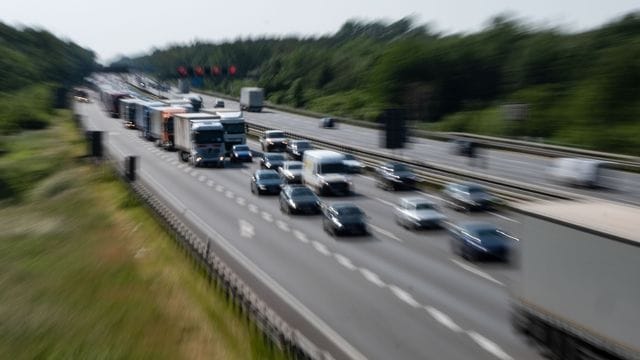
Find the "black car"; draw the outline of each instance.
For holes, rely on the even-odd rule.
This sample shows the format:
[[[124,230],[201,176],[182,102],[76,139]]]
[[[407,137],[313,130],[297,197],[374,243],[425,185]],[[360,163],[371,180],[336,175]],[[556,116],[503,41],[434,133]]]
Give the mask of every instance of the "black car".
[[[252,162],[253,158],[252,153],[248,145],[242,144],[240,145],[234,145],[231,150],[230,159],[233,162]]]
[[[376,174],[377,184],[384,189],[390,190],[409,189],[414,187],[417,179],[415,175],[406,165],[395,162],[388,162],[376,168]]]
[[[256,170],[251,179],[251,192],[259,195],[264,193],[269,194],[278,194],[281,190],[282,181],[278,173],[274,170]]]
[[[475,210],[487,210],[492,208],[494,204],[494,197],[481,185],[469,182],[462,183],[453,183],[446,185],[442,193],[444,201],[446,202],[448,206],[456,210],[470,211]]]
[[[332,128],[336,127],[336,120],[330,117],[326,117],[321,119],[319,124],[321,128]]]
[[[366,222],[366,214],[357,206],[355,204],[342,202],[338,203],[334,203],[323,208],[323,229],[332,236],[341,235],[364,235],[368,234]]]
[[[452,145],[451,152],[456,155],[469,156],[470,156],[473,150],[474,144],[472,141],[465,139],[459,138],[461,139],[455,139],[451,141]]]
[[[310,142],[306,140],[292,140],[287,143],[286,151],[293,160],[301,160],[303,155],[306,150],[312,149],[312,146]]]
[[[471,222],[451,227],[450,231],[452,236],[451,245],[453,252],[470,261],[483,260],[483,259],[492,260],[508,261],[512,244],[512,237],[491,224],[482,222]]]
[[[277,151],[285,151],[288,139],[287,138],[283,131],[277,130],[267,130],[259,140],[261,144],[262,150],[266,152]]]
[[[303,214],[316,214],[320,213],[320,206],[321,202],[317,195],[309,188],[303,185],[285,185],[280,193],[279,203],[281,211],[290,214],[294,213]]]
[[[261,168],[266,169],[271,169],[277,171],[279,167],[281,167],[286,160],[285,156],[280,153],[263,153],[262,157],[260,161]]]
[[[215,99],[214,106],[212,107],[217,108],[224,108],[225,106],[225,102],[223,100],[217,99],[216,101]]]

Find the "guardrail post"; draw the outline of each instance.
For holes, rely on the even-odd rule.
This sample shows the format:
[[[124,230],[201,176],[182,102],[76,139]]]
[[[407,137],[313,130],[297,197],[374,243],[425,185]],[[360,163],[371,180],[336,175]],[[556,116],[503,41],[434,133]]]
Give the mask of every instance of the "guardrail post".
[[[102,131],[87,131],[87,135],[89,148],[89,155],[96,158],[100,159],[103,155],[102,136]]]
[[[127,180],[131,181],[135,181],[136,177],[136,170],[137,156],[127,156],[125,159],[125,175]]]

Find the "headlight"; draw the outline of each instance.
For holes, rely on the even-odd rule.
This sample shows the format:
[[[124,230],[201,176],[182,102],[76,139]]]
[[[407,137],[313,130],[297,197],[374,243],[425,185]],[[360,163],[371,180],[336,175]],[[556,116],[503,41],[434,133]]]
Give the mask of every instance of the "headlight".
[[[343,227],[343,226],[337,219],[333,219],[334,224],[339,227]]]
[[[265,190],[266,188],[266,186],[261,184],[257,186],[262,190]]]
[[[218,159],[220,159],[220,161],[224,161],[224,156],[222,156]]]
[[[196,162],[201,162],[202,158],[201,157],[197,157],[196,160]]]
[[[296,208],[296,204],[291,200],[289,202],[291,206],[295,209]]]

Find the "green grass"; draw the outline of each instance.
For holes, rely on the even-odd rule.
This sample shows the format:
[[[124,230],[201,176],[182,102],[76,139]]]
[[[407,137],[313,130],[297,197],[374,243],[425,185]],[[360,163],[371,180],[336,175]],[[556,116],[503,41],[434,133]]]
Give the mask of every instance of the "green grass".
[[[80,158],[86,148],[71,122],[69,112],[60,112],[50,129],[26,132],[1,139],[9,151],[0,158],[0,171],[13,190],[0,207],[0,358],[13,359],[51,358],[64,359],[76,358],[209,359],[279,359],[285,357],[269,347],[255,328],[241,317],[155,220],[138,202],[107,166],[92,165]]]

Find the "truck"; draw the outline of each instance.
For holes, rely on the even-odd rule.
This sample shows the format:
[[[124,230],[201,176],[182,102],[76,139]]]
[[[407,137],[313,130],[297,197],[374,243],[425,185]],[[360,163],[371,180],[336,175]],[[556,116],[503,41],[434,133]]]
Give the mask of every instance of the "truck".
[[[511,303],[511,319],[515,330],[541,345],[546,355],[558,359],[640,359],[640,280],[640,208],[626,205],[598,200],[579,201],[532,202],[513,206],[521,231],[514,262],[519,269],[509,288]]]
[[[309,150],[304,152],[303,158],[302,179],[302,183],[308,186],[312,189],[319,195],[331,194],[332,195],[349,195],[353,189],[352,181],[348,175],[346,175],[347,170],[343,162],[345,158],[343,154],[335,151],[327,150]]]
[[[136,119],[137,106],[142,100],[135,98],[122,98],[119,103],[120,107],[120,114],[123,121],[123,125],[127,128],[132,129],[136,129],[135,117]]]
[[[548,174],[552,180],[566,185],[596,188],[610,188],[614,187],[612,179],[616,178],[615,172],[611,167],[610,163],[602,160],[583,158],[558,158],[553,160],[552,165],[547,169]]]
[[[173,99],[169,99],[161,100],[168,106],[174,106],[186,108],[187,112],[191,113],[195,112],[192,103],[189,99],[183,98],[175,98]]]
[[[174,116],[175,114],[186,113],[186,109],[180,107],[160,106],[158,107],[149,107],[149,129],[147,135],[148,139],[156,142],[156,146],[164,148],[168,150],[174,150],[174,122],[175,124]]]
[[[225,153],[224,132],[224,128],[220,122],[218,116],[200,113],[182,113],[174,115],[174,130],[175,148],[177,149],[180,160],[188,162],[195,167],[213,165],[219,167],[224,167]]]
[[[157,101],[140,101],[136,104],[135,123],[135,127],[141,131],[141,136],[147,139],[151,140],[149,132],[150,130],[150,108],[154,107],[158,107],[165,106],[165,104],[161,102]]]
[[[231,150],[234,145],[242,144],[246,144],[246,131],[245,120],[242,111],[234,110],[228,110],[216,108],[203,108],[200,112],[216,115],[220,117],[220,121],[225,130],[225,141],[227,154],[230,154]]]
[[[101,100],[106,111],[114,118],[120,118],[121,116],[120,100],[124,98],[129,98],[133,97],[128,93],[123,91],[117,90],[107,89],[101,93]]]
[[[260,112],[263,106],[264,92],[262,88],[252,87],[243,87],[241,89],[240,104],[241,110],[244,110],[252,112]]]

